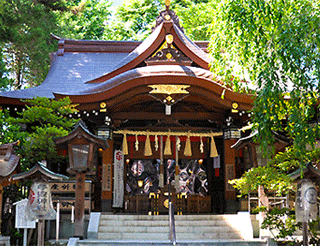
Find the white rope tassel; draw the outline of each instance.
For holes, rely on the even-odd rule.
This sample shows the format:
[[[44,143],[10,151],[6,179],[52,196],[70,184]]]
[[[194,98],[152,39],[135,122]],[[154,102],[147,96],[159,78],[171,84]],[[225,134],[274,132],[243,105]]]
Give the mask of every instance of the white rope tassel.
[[[158,135],[155,135],[155,151],[158,151],[159,147],[158,139]]]
[[[177,151],[180,151],[181,147],[181,141],[179,137],[177,137],[176,146]]]
[[[200,152],[203,153],[204,153],[204,146],[203,141],[201,136],[200,139]]]
[[[139,150],[139,146],[138,135],[135,135],[136,140],[135,143],[135,150],[138,151]]]

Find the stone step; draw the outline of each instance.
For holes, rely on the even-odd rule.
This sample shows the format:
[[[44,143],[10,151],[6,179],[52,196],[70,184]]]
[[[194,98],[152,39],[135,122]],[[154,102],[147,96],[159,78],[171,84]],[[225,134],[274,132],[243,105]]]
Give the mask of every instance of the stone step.
[[[77,242],[77,246],[134,246],[171,246],[174,244],[168,240],[157,241],[135,240],[137,241],[129,240],[120,240],[122,241],[116,240],[82,240]],[[267,246],[268,244],[266,240],[252,240],[248,241],[240,240],[180,240],[182,241],[177,241],[176,246]]]
[[[100,226],[99,231],[99,233],[108,232],[123,232],[121,233],[128,232],[133,232],[137,233],[141,232],[152,233],[156,233],[169,232],[169,231],[168,221],[165,226],[146,225],[142,226],[127,226],[123,227],[115,226]],[[191,226],[193,225],[185,226],[187,225],[180,226],[176,225],[176,232],[179,233],[196,233],[200,231],[205,233],[210,232],[217,232],[234,233],[239,232],[235,229],[230,227],[216,226]]]
[[[147,225],[153,227],[164,226],[168,226],[168,220],[120,220],[122,221],[114,220],[116,221],[108,220],[100,220],[100,226],[117,226],[121,227],[126,226],[142,226]],[[186,220],[186,221],[179,220],[175,220],[176,227],[177,226],[204,226],[204,221],[195,221],[197,220],[190,221]],[[205,226],[218,227],[223,227],[230,226],[230,224],[228,221],[220,220],[207,220],[209,221],[205,221]]]
[[[139,240],[143,239],[150,240],[155,240],[160,238],[163,239],[169,239],[169,234],[168,232],[164,233],[159,232],[155,233],[150,233],[142,232],[136,233],[127,232],[123,233],[99,233],[98,238],[99,239],[112,240],[110,239],[119,240]],[[242,239],[240,234],[232,233],[234,234],[228,233],[222,233],[224,232],[217,233],[211,232],[213,233],[204,233],[200,232],[202,233],[178,233],[176,234],[176,238],[180,240],[187,240],[208,239]]]
[[[101,213],[101,219],[104,220],[155,220],[168,220],[169,216],[167,215],[121,215],[105,214]],[[228,215],[211,215],[207,214],[209,215],[175,215],[175,219],[176,221],[183,220],[189,220],[187,221],[194,220],[198,220],[196,221],[203,220],[216,220],[227,219],[231,217],[237,217],[237,215],[236,214]]]
[[[175,220],[176,238],[179,240],[197,240],[201,239],[214,240],[218,239],[223,240],[231,239],[234,240],[252,239],[252,227],[244,222],[250,221],[249,213],[246,219],[245,215],[235,214],[233,215],[175,215]],[[97,232],[97,237],[91,237],[88,239],[113,240],[168,240],[169,236],[169,215],[126,215],[100,214],[99,224]]]

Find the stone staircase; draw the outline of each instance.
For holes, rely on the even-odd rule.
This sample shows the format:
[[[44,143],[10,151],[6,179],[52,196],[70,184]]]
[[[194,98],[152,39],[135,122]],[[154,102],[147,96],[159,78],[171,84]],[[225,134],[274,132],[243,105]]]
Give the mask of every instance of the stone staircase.
[[[249,214],[245,213],[230,215],[175,215],[175,221],[177,245],[182,246],[237,246],[265,246],[269,244],[266,240],[253,239],[252,227]],[[88,234],[88,239],[77,241],[76,245],[86,246],[90,245],[99,246],[113,245],[132,246],[151,246],[173,245],[169,238],[169,220],[168,215],[124,215],[102,214],[98,218],[90,219],[90,223],[95,219],[97,233],[95,234],[89,231],[95,226],[89,225]]]

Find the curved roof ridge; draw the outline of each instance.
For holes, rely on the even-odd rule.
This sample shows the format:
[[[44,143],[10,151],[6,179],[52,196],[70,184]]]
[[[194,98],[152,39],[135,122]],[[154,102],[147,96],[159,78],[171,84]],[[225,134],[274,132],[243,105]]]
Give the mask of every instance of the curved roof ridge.
[[[186,36],[177,26],[173,25],[174,29],[177,34],[177,35],[179,38],[188,49],[198,57],[202,59],[205,65],[205,67],[202,66],[204,65],[198,64],[199,65],[206,69],[209,69],[210,60],[208,55],[197,45]],[[196,60],[195,62],[197,62]]]
[[[68,96],[68,95],[73,96],[88,94],[99,93],[113,88],[119,85],[123,82],[134,79],[140,77],[145,77],[153,75],[153,76],[168,73],[175,76],[179,76],[183,75],[193,77],[202,77],[210,80],[214,83],[220,84],[213,80],[215,75],[211,72],[202,68],[176,65],[154,65],[152,66],[140,67],[127,71],[116,76],[107,81],[105,81],[87,89],[82,90],[74,91],[74,94],[65,94],[55,93],[55,95]]]
[[[235,92],[228,88],[222,85],[211,71],[198,67],[174,65],[155,65],[149,66],[135,68],[120,74],[102,83],[96,84],[87,89],[74,91],[71,93],[53,93],[57,99],[67,96],[75,103],[79,103],[96,102],[110,99],[117,95],[119,95],[135,88],[145,87],[150,82],[153,84],[188,84],[193,85],[196,87],[201,87],[213,92],[220,98],[220,95],[224,94],[225,98],[223,104],[227,105],[232,101],[236,101],[244,105],[243,106],[244,110],[248,110],[249,106],[248,105],[252,103],[252,95]],[[160,79],[168,76],[171,78],[166,80]]]
[[[148,57],[153,52],[149,50],[151,46],[157,46],[154,48],[156,48],[160,45],[162,41],[160,42],[156,42],[159,36],[164,35],[163,30],[163,24],[161,24],[152,32],[150,36],[149,36],[137,47],[113,67],[112,71],[103,75],[100,77],[87,82],[88,83],[96,83],[103,82],[111,78],[120,74],[121,73],[125,72],[125,66],[131,63],[131,68],[141,63],[144,59],[136,59],[140,56],[146,52]]]

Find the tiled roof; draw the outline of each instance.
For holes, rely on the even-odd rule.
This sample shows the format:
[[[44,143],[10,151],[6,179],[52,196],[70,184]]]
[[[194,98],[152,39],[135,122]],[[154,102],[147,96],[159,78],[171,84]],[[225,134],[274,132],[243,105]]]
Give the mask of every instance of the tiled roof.
[[[14,143],[0,145],[0,176],[5,177],[9,176],[16,168],[19,162],[20,158],[19,156],[14,155],[14,151],[13,147],[18,143],[16,142]]]
[[[49,179],[56,180],[65,180],[69,179],[67,176],[60,174],[55,173],[50,170],[39,162],[38,162],[29,170],[25,172],[13,175],[12,176],[13,180],[26,179],[34,177],[38,175],[39,176],[43,176]]]
[[[85,40],[65,40],[58,38],[59,42],[59,50],[53,55],[49,72],[46,78],[42,84],[36,87],[21,90],[5,92],[0,92],[0,104],[11,104],[11,99],[30,99],[36,97],[46,97],[52,99],[57,95],[74,95],[81,91],[89,91],[95,86],[97,82],[108,82],[111,78],[127,71],[136,68],[145,59],[157,50],[164,40],[167,29],[172,28],[171,31],[176,34],[178,45],[181,49],[185,49],[188,54],[193,57],[194,61],[204,69],[209,70],[209,58],[202,48],[208,44],[205,42],[199,43],[200,47],[194,42],[187,38],[183,32],[173,23],[169,22],[164,22],[158,26],[148,38],[142,42],[91,41]]]
[[[112,67],[119,61],[123,59],[128,53],[70,53],[66,52],[63,56],[54,55],[49,72],[43,83],[39,86],[27,89],[0,93],[0,96],[5,97],[28,99],[38,96],[41,97],[54,98],[53,92],[56,93],[69,93],[75,90],[82,90],[90,88],[93,84],[84,84],[88,81],[101,76],[107,72],[111,71]]]

